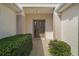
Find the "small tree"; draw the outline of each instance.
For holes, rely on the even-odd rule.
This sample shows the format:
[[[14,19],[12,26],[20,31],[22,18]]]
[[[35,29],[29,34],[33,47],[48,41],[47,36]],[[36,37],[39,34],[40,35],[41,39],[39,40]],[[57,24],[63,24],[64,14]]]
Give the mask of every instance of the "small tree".
[[[51,40],[49,44],[49,50],[48,50],[51,55],[56,56],[70,56],[71,54],[71,48],[66,42],[57,40]]]

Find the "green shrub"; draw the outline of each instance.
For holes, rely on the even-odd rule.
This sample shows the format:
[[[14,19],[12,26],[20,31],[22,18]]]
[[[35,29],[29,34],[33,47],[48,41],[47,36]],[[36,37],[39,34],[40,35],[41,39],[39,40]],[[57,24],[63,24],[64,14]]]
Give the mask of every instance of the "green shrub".
[[[70,56],[71,54],[71,48],[66,42],[57,40],[51,40],[49,44],[49,50],[48,50],[51,55],[56,56]]]
[[[15,35],[13,36],[0,39],[0,55],[3,56],[23,56],[27,55],[27,57],[30,53],[32,49],[32,35],[30,34],[21,34],[19,35]]]

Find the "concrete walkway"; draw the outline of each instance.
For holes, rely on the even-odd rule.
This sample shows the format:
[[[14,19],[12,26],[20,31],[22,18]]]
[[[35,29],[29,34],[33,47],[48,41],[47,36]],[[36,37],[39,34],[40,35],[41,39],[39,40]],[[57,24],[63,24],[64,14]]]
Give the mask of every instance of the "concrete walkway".
[[[30,56],[49,56],[48,50],[48,46],[49,40],[41,39],[33,39],[33,46]]]

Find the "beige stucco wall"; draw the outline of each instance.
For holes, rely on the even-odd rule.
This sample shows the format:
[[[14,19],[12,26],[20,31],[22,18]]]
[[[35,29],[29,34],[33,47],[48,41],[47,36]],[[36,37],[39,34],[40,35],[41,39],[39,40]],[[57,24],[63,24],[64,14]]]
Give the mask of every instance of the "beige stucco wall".
[[[79,5],[75,4],[74,4],[71,6],[66,10],[61,13],[61,19],[62,17],[61,24],[62,38],[62,39],[68,43],[71,47],[72,53],[72,55],[78,55],[78,27],[79,13]]]
[[[23,15],[18,15],[20,14],[16,15],[16,34],[25,34],[24,29],[25,31],[24,25],[25,27],[25,22],[24,24],[25,20],[25,16]]]
[[[25,33],[29,33],[33,34],[33,20],[35,19],[39,19],[40,20],[45,19],[46,23],[45,24],[45,35],[46,39],[53,39],[53,22],[52,15],[50,14],[26,14],[25,25]]]
[[[3,38],[9,36],[17,34],[16,33],[16,14],[10,9],[6,6],[1,4],[0,4],[0,38]]]

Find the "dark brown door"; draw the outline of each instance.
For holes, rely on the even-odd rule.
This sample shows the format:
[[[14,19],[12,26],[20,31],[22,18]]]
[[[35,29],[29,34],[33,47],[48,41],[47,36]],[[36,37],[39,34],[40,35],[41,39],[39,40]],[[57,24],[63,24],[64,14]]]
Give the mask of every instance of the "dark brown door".
[[[34,37],[44,37],[45,35],[45,20],[35,20],[33,21],[34,27]]]

